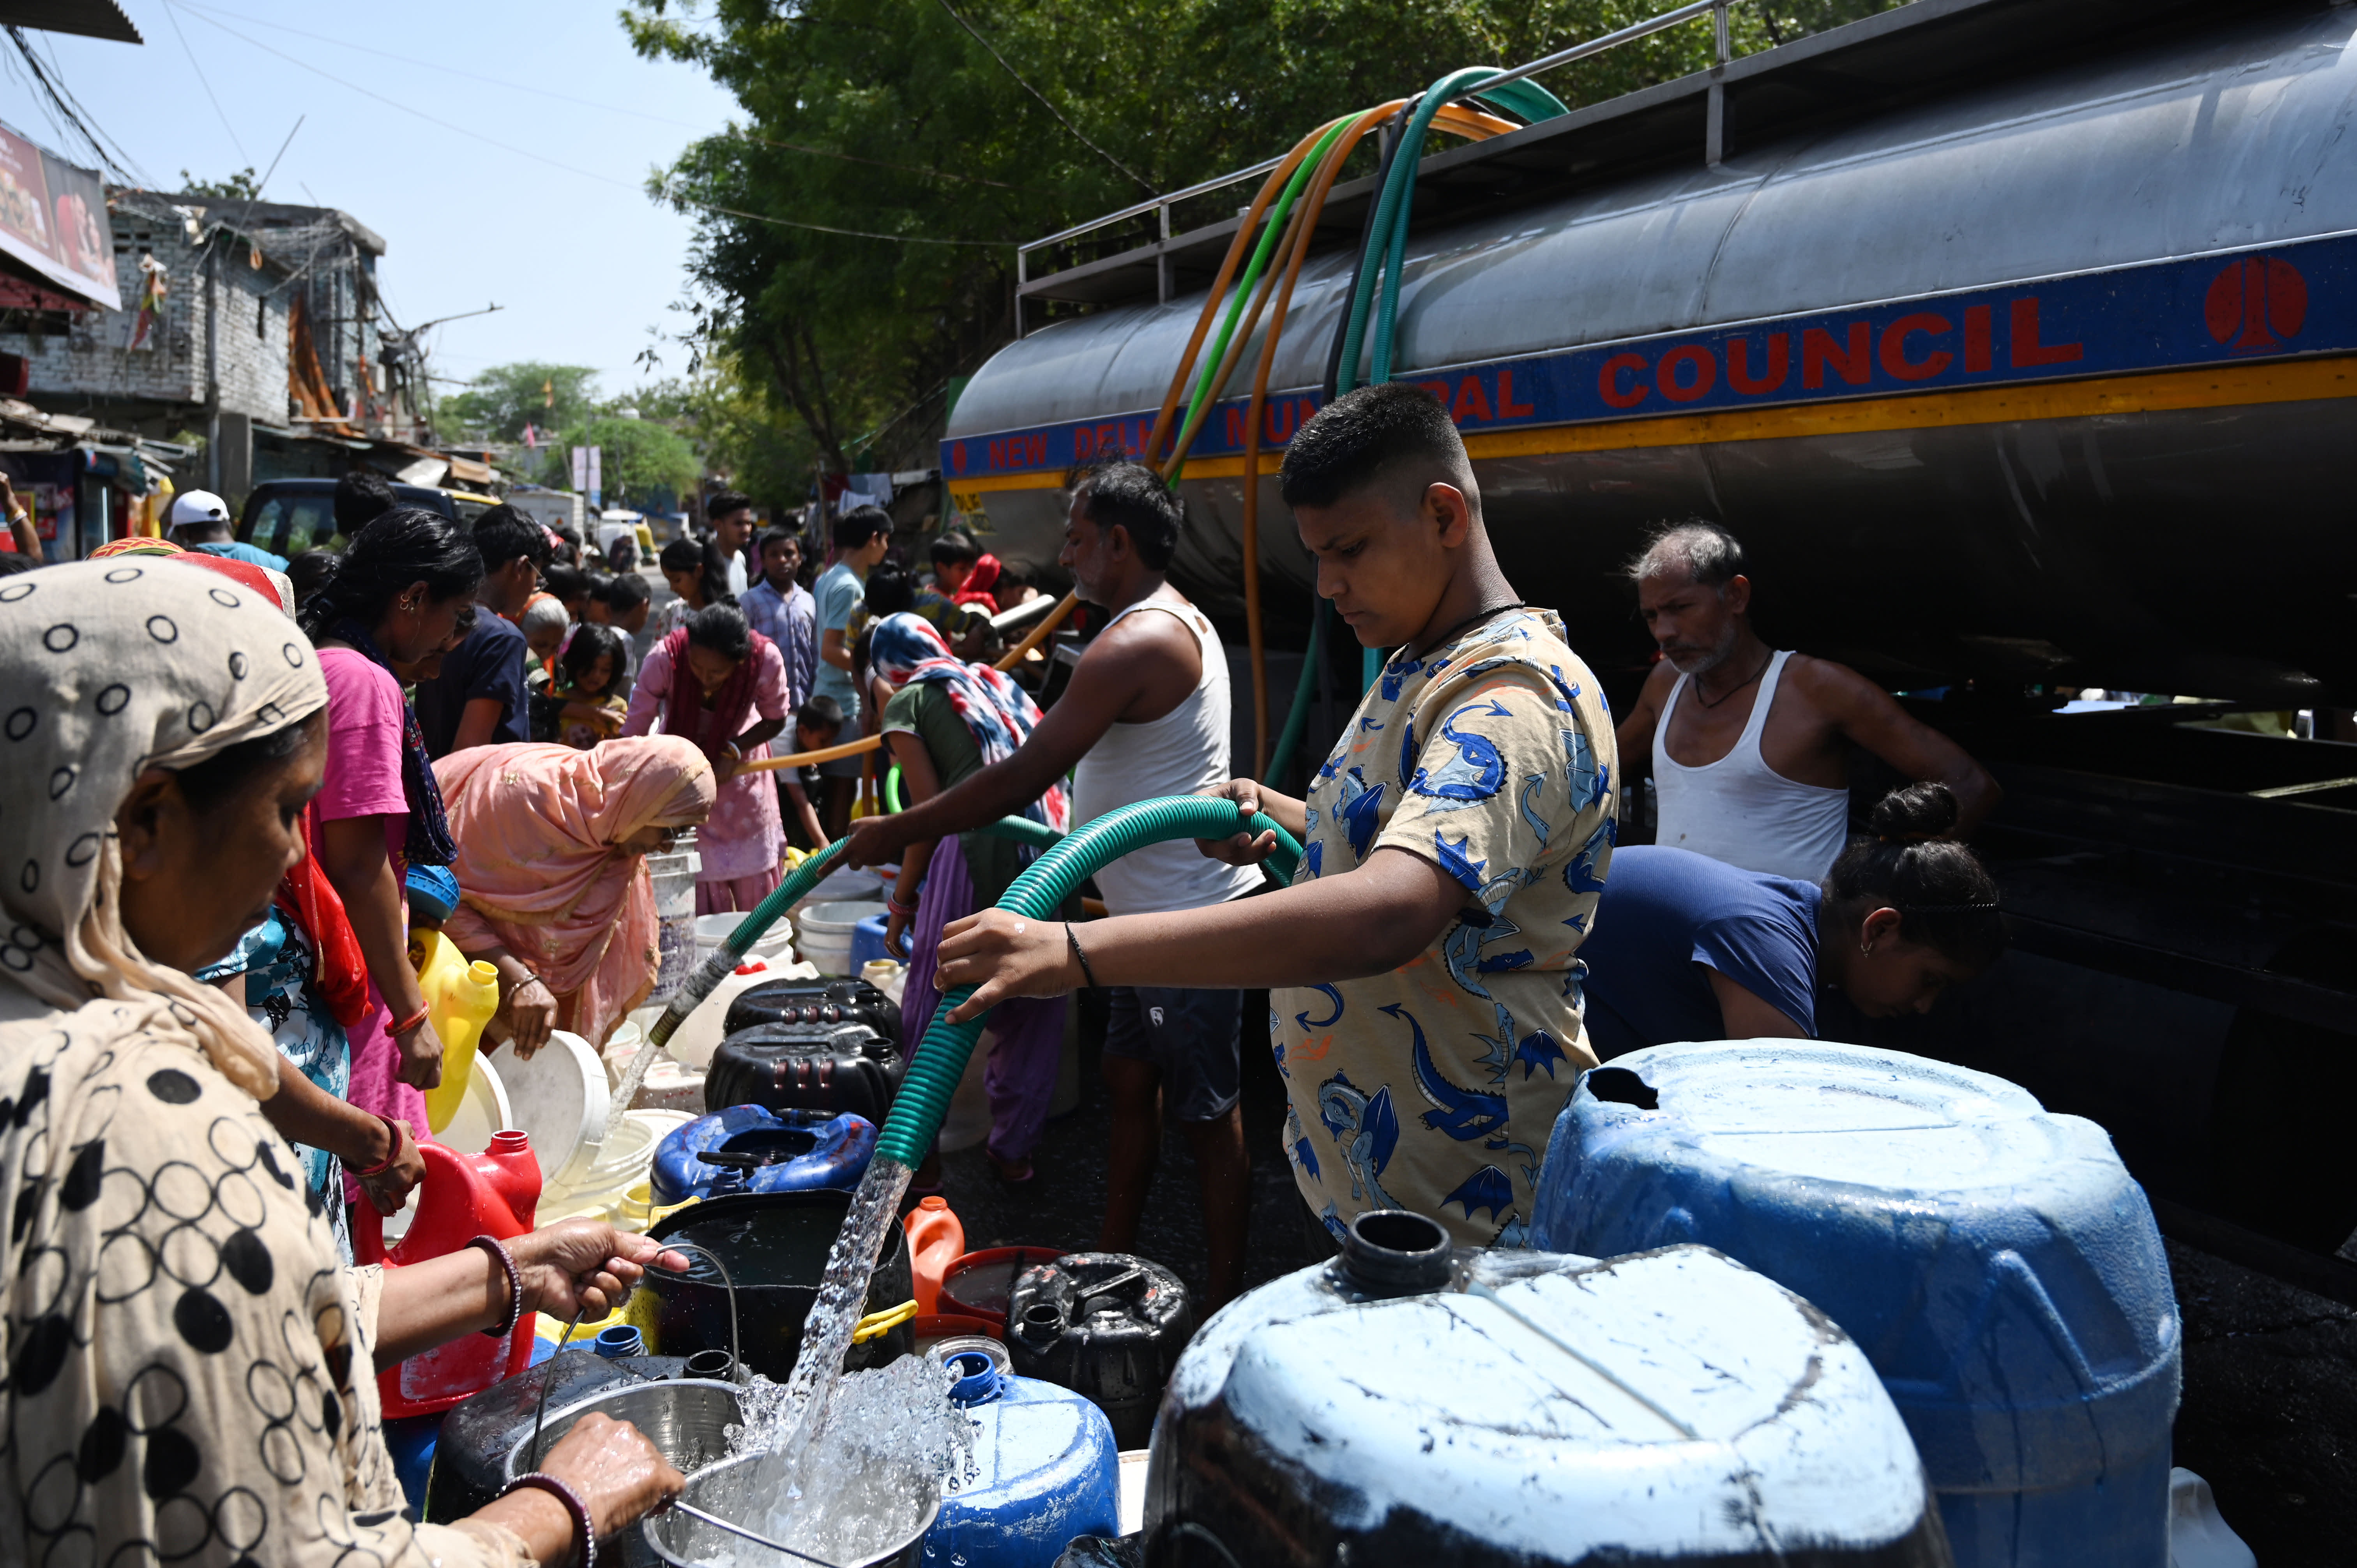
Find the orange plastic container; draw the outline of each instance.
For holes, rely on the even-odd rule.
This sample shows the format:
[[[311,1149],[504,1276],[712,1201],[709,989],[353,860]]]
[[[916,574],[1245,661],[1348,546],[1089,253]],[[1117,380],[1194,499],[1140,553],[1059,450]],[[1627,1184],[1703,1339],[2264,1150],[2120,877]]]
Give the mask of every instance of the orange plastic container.
[[[935,1314],[943,1276],[951,1264],[965,1252],[963,1227],[944,1198],[937,1195],[924,1197],[902,1220],[909,1241],[914,1280],[914,1293],[920,1315]]]
[[[419,1145],[426,1169],[416,1214],[406,1234],[389,1251],[383,1244],[382,1217],[365,1201],[358,1206],[352,1231],[355,1260],[396,1269],[454,1252],[478,1234],[508,1240],[532,1231],[543,1179],[526,1133],[509,1130],[497,1133],[482,1155],[462,1155],[436,1143]],[[438,1412],[528,1368],[534,1319],[526,1312],[511,1336],[497,1341],[475,1332],[379,1371],[381,1402],[386,1418]]]
[[[938,1299],[939,1313],[976,1317],[990,1324],[993,1336],[1004,1337],[1007,1303],[1017,1278],[1032,1266],[1058,1261],[1068,1254],[1052,1248],[1013,1246],[983,1250],[958,1257],[943,1273]]]

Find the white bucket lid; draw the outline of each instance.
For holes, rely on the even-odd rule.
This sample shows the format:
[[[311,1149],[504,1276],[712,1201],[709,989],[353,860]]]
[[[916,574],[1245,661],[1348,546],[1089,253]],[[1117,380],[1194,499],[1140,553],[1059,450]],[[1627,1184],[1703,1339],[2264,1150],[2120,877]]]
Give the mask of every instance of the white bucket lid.
[[[508,1096],[517,1125],[529,1135],[546,1186],[570,1187],[587,1173],[596,1159],[611,1102],[604,1064],[580,1036],[558,1029],[530,1060],[517,1059],[511,1049],[500,1056]]]
[[[468,1083],[448,1125],[434,1139],[460,1153],[476,1154],[486,1151],[494,1133],[517,1126],[501,1074],[484,1055],[478,1053]]]

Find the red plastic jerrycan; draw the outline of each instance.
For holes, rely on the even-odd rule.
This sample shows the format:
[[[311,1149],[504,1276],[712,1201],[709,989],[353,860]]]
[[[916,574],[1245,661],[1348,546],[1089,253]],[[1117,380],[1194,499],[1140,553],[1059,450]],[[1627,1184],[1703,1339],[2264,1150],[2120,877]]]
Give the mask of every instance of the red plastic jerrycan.
[[[963,1227],[942,1196],[928,1196],[905,1217],[904,1224],[910,1248],[914,1279],[914,1293],[920,1315],[935,1314],[943,1274],[951,1264],[965,1252]]]
[[[358,1207],[352,1236],[358,1262],[381,1262],[392,1270],[457,1251],[477,1234],[507,1240],[531,1232],[543,1180],[526,1133],[509,1130],[496,1134],[484,1154],[464,1155],[435,1143],[418,1146],[426,1167],[416,1212],[407,1233],[388,1251],[382,1240],[382,1219],[365,1200]],[[386,1418],[439,1412],[527,1368],[533,1341],[533,1316],[525,1313],[504,1341],[473,1333],[379,1371],[381,1402]]]

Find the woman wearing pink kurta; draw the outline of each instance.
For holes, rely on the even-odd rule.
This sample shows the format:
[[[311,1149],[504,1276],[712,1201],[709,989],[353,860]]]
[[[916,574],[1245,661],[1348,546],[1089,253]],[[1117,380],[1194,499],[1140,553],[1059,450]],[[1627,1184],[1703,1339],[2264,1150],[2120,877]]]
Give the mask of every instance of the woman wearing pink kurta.
[[[628,737],[660,731],[693,742],[710,762],[719,788],[708,823],[699,832],[698,914],[748,911],[780,883],[781,824],[776,785],[766,773],[739,773],[742,764],[769,757],[768,741],[784,727],[791,711],[783,659],[770,639],[750,630],[741,612],[731,604],[714,604],[700,610],[651,650],[636,679],[622,734]]]

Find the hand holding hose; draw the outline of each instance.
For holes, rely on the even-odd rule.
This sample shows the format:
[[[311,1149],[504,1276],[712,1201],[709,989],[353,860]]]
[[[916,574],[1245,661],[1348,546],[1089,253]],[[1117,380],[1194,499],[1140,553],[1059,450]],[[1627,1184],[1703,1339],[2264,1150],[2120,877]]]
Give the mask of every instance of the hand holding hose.
[[[945,926],[938,951],[935,984],[944,993],[971,984],[975,992],[946,1017],[956,1025],[981,1015],[998,1002],[1012,997],[1059,996],[1088,983],[1066,924],[1030,918],[994,907]]]
[[[1274,831],[1264,831],[1256,835],[1243,831],[1223,839],[1195,839],[1199,852],[1208,858],[1240,866],[1258,865],[1277,848]],[[1256,781],[1245,779],[1233,779],[1198,792],[1203,796],[1232,801],[1245,821],[1265,811],[1265,792]]]

